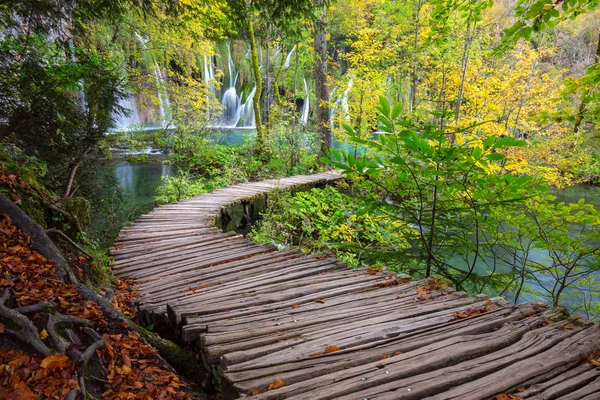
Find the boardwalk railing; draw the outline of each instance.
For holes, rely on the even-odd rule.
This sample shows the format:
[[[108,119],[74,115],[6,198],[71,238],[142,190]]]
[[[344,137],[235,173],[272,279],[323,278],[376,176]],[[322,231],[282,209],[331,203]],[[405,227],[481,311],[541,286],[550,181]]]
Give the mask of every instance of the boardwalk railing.
[[[196,343],[208,362],[224,369],[221,388],[224,400],[253,395],[257,399],[489,399],[501,394],[512,393],[502,398],[553,399],[600,399],[600,373],[589,357],[596,362],[600,348],[600,330],[589,322],[572,318],[563,310],[547,310],[546,306],[536,303],[514,306],[499,298],[494,299],[457,292],[435,280],[413,281],[407,277],[364,268],[351,270],[331,256],[304,254],[297,249],[279,251],[272,246],[258,245],[240,235],[217,228],[213,223],[222,219],[222,210],[237,202],[245,203],[277,187],[288,188],[326,183],[341,178],[335,172],[236,185],[156,209],[123,230],[112,251],[115,273],[136,281],[136,287],[143,295],[140,311],[143,318],[161,328],[174,332],[182,341]],[[246,220],[251,211],[244,207]]]

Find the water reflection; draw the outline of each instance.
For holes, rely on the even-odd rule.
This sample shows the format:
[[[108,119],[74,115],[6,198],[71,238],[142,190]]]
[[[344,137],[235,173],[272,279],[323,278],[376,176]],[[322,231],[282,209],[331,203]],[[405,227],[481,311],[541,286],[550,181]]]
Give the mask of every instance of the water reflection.
[[[131,201],[138,204],[143,203],[153,203],[157,188],[160,186],[162,176],[171,176],[174,172],[174,166],[169,164],[164,164],[160,162],[137,162],[121,161],[115,165],[115,171],[117,179],[122,191],[127,194]]]

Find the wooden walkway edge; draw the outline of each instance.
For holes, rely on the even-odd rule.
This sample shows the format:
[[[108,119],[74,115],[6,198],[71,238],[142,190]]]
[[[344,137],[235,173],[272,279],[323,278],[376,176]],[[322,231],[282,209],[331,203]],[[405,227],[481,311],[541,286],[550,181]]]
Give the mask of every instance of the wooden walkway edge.
[[[600,400],[600,328],[587,321],[569,316],[565,309],[549,310],[542,304],[509,305],[504,299],[473,296],[454,291],[435,280],[413,281],[409,278],[364,268],[351,270],[331,256],[303,254],[297,249],[278,250],[273,246],[258,245],[241,235],[221,230],[214,223],[226,225],[230,218],[226,211],[238,203],[243,219],[251,217],[253,200],[276,188],[308,187],[341,179],[335,171],[319,174],[240,184],[155,209],[123,229],[111,252],[115,274],[132,280],[143,297],[139,313],[147,322],[174,332],[181,341],[197,344],[208,363],[223,369],[221,389],[224,400],[250,396],[254,399],[517,399]]]

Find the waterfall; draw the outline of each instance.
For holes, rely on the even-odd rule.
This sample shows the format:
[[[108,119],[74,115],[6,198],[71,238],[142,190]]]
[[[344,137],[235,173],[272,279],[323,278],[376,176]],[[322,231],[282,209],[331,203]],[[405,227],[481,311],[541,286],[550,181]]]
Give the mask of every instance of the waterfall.
[[[331,129],[334,130],[335,128],[335,117],[337,109],[338,108],[341,101],[341,97],[339,95],[335,96],[335,95],[338,88],[336,86],[332,91],[329,98],[331,104],[334,98],[336,99],[330,109],[330,113],[329,117]]]
[[[155,60],[154,63],[154,71],[155,79],[157,84],[159,105],[160,127],[165,128],[170,122],[171,117],[170,108],[170,102],[166,88],[166,81],[159,66]]]
[[[113,113],[114,128],[109,130],[112,132],[120,132],[134,129],[142,124],[141,123],[136,100],[133,94],[129,93],[126,98],[120,98],[118,105],[125,113],[121,112],[117,114]]]
[[[287,56],[284,63],[284,69],[285,69],[289,68],[291,60],[291,57],[293,53],[295,50],[296,46],[294,46],[290,51]]]
[[[224,94],[222,99],[223,111],[220,123],[222,126],[229,127],[234,127],[237,125],[240,118],[241,108],[241,101],[236,91],[235,87],[229,87]]]
[[[243,104],[241,96],[237,91],[236,87],[239,75],[232,57],[231,50],[231,45],[228,41],[226,44],[228,61],[227,63],[229,75],[229,87],[223,94],[221,102],[223,109],[222,114],[217,126],[221,128],[251,128],[255,126],[254,113],[253,105],[252,101],[256,91],[256,86],[251,90]]]
[[[301,116],[300,121],[302,125],[306,125],[308,121],[310,102],[310,93],[307,82],[305,76],[304,78],[305,98],[303,103],[302,112]]]
[[[231,53],[231,47],[230,42],[226,42],[226,44],[228,55],[228,59],[229,81],[229,88],[234,87],[236,83],[237,79],[237,75],[234,62],[233,61]],[[235,77],[234,79],[234,75],[235,73]]]
[[[353,86],[353,79],[352,75],[349,79],[347,88],[346,89],[341,100],[341,107],[344,114],[344,118],[349,122],[350,118],[348,100],[349,93]]]
[[[76,93],[76,97],[83,112],[87,115],[87,102],[84,90],[85,88],[85,83],[83,79],[78,81],[77,86]],[[76,54],[74,43],[72,37],[69,41],[69,46],[71,53],[71,61],[75,64],[77,63],[77,59]]]
[[[239,118],[237,125],[239,127],[255,127],[255,116],[253,104],[253,100],[256,92],[256,87],[255,85],[248,95],[244,103],[241,107]]]
[[[215,95],[215,88],[213,83],[214,75],[214,66],[212,62],[209,63],[206,55],[204,55],[204,75],[203,73],[205,83],[210,92],[214,95]]]
[[[153,72],[155,79],[157,90],[157,97],[159,104],[159,116],[160,120],[158,122],[160,127],[165,128],[169,124],[171,117],[170,102],[167,90],[167,82],[154,56],[147,47],[149,39],[143,37],[136,32],[135,35],[142,48],[149,53],[153,63]]]

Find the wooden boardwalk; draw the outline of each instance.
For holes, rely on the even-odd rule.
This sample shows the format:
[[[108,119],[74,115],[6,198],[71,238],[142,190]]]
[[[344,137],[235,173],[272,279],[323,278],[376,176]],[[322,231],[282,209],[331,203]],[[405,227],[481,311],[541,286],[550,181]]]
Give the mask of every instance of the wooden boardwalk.
[[[434,281],[413,281],[407,276],[398,276],[367,269],[351,270],[330,256],[304,255],[298,249],[278,250],[272,246],[258,245],[240,235],[224,232],[213,224],[232,203],[244,204],[245,215],[250,213],[249,201],[277,187],[308,186],[340,179],[334,172],[231,186],[156,209],[123,230],[112,251],[115,272],[120,276],[132,279],[144,297],[139,311],[148,322],[172,331],[183,341],[197,343],[207,362],[224,370],[221,390],[224,399],[252,396],[257,399],[527,399],[600,400],[600,371],[597,366],[600,347],[600,329],[589,322],[570,317],[562,310],[549,310],[541,304],[508,305],[505,301],[457,292]]]

